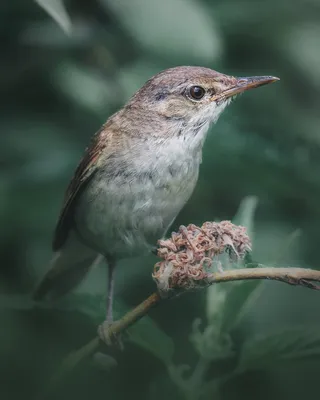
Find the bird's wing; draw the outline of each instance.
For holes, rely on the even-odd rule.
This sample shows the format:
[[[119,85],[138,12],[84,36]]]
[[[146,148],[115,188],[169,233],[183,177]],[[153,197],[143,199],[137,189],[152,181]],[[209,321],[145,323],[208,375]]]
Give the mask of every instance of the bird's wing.
[[[56,251],[62,247],[68,235],[72,222],[74,207],[77,199],[81,192],[97,170],[99,157],[103,150],[107,144],[107,132],[103,126],[94,136],[92,140],[91,145],[87,148],[83,157],[75,172],[75,173],[66,191],[64,202],[55,231],[53,243],[53,250]]]

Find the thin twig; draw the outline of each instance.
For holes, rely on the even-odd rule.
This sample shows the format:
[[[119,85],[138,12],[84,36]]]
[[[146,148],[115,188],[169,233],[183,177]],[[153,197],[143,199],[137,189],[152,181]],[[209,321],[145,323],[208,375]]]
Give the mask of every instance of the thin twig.
[[[128,328],[148,313],[150,309],[156,306],[160,302],[161,298],[159,294],[155,292],[144,301],[113,324],[108,329],[104,329],[104,337],[110,341]],[[71,371],[79,364],[98,350],[101,342],[98,336],[79,349],[69,354],[62,363],[58,372],[54,375],[52,377],[47,388],[46,392],[51,392],[51,390],[57,387],[67,374]],[[44,394],[41,398],[47,397]]]
[[[226,271],[213,273],[207,278],[209,284],[219,283],[232,281],[260,279],[275,280],[283,282],[292,285],[300,285],[315,290],[320,290],[320,286],[312,283],[311,281],[315,281],[320,282],[320,271],[310,269],[298,268],[279,268],[258,266],[260,267],[255,268],[235,269]],[[161,297],[156,291],[144,301],[107,329],[105,329],[105,337],[111,339],[124,331],[148,313],[150,309],[157,305],[161,301]],[[70,355],[66,360],[68,365],[72,367],[81,360],[95,351],[99,344],[99,340],[96,338],[80,349]],[[71,359],[77,363],[70,363]]]
[[[298,268],[284,268],[264,267],[259,265],[255,268],[237,269],[214,273],[207,278],[209,284],[241,280],[266,279],[280,281],[292,285],[298,285],[306,287],[310,289],[320,290],[320,286],[311,282],[314,281],[320,282],[320,271],[310,269]]]
[[[292,285],[300,285],[315,290],[320,290],[320,285],[315,285],[312,281],[320,282],[320,271],[300,268],[280,268],[266,267],[259,265],[254,268],[236,269],[213,273],[207,276],[207,280],[208,284],[220,283],[225,282],[243,280],[261,279],[276,280]],[[159,304],[162,298],[158,292],[155,292],[139,305],[109,327],[104,329],[104,336],[110,340],[124,331],[148,313],[150,309]],[[70,354],[63,362],[59,373],[52,377],[50,387],[54,387],[79,363],[93,354],[99,348],[100,342],[99,338],[97,337],[78,350]]]

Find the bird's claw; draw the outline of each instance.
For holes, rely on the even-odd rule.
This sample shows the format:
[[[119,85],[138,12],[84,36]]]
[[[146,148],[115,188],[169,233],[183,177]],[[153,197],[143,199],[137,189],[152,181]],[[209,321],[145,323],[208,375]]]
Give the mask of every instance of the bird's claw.
[[[124,347],[121,337],[119,334],[115,334],[111,332],[110,331],[111,326],[117,322],[111,322],[105,321],[98,327],[98,335],[101,341],[102,341],[108,346],[117,346],[121,351],[125,348]]]
[[[158,246],[153,246],[151,250],[151,253],[157,256],[158,256],[158,254],[159,246],[157,245]]]

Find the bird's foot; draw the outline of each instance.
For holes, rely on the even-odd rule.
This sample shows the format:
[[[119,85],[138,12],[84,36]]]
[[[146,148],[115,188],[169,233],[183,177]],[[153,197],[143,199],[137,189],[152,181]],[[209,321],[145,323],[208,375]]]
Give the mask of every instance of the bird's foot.
[[[158,256],[158,252],[159,246],[157,245],[158,246],[153,246],[151,250],[151,253],[157,256]]]
[[[116,324],[117,324],[117,321],[113,322],[110,322],[106,320],[98,327],[98,335],[101,341],[102,341],[109,346],[115,346],[117,347],[122,351],[124,348],[123,342],[120,334],[116,334],[112,333],[112,331],[111,327]]]

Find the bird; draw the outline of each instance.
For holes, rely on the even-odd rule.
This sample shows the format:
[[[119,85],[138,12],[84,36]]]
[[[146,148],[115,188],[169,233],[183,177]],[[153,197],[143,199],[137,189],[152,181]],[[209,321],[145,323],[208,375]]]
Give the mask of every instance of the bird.
[[[202,161],[202,151],[210,125],[215,123],[225,108],[242,92],[277,81],[278,77],[268,76],[234,77],[200,66],[178,66],[160,72],[148,80],[121,109],[111,116],[94,135],[81,160],[66,191],[62,208],[55,230],[53,242],[53,255],[48,270],[34,292],[33,297],[37,302],[49,298],[57,298],[68,293],[82,281],[99,259],[104,258],[108,266],[106,321],[109,325],[113,323],[113,304],[115,273],[119,260],[149,253],[155,248],[157,241],[165,236],[169,228],[194,191],[199,175],[199,168]]]

